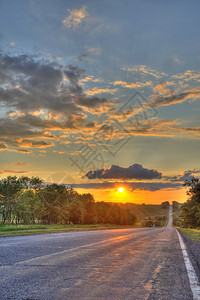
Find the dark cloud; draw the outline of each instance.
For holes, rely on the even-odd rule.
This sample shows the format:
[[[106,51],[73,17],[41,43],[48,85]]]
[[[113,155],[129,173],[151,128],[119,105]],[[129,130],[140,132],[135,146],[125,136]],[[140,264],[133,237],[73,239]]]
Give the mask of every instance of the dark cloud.
[[[90,122],[87,117],[84,111],[90,109],[90,113],[102,108],[110,103],[105,98],[91,97],[84,94],[80,81],[85,72],[85,70],[73,65],[64,66],[60,64],[28,55],[13,56],[0,53],[0,104],[5,105],[9,110],[7,118],[0,118],[0,135],[2,142],[14,146],[20,146],[16,139],[20,138],[27,139],[34,138],[51,139],[58,138],[49,132],[56,130],[64,131],[73,129],[77,131],[85,127],[87,129],[95,127],[96,122]],[[42,114],[36,114],[42,109]],[[42,148],[41,142],[36,142],[40,144]],[[36,144],[32,143],[34,148]]]
[[[66,75],[70,82],[69,88],[71,92],[78,94],[81,94],[82,92],[82,88],[79,84],[79,80],[81,79],[83,74],[85,74],[85,70],[78,67],[79,66],[74,66],[70,65],[64,70],[64,74]]]
[[[103,107],[103,106],[111,104],[111,103],[108,102],[107,99],[103,98],[99,98],[95,96],[91,96],[89,97],[85,95],[82,95],[77,98],[77,104],[83,106],[90,108],[94,108]]]
[[[82,87],[79,82],[85,72],[85,70],[77,66],[70,65],[65,67],[61,65],[26,55],[22,55],[13,57],[12,56],[0,54],[0,77],[1,81],[0,90],[0,101],[11,107],[25,111],[36,110],[43,108],[52,111],[63,113],[63,114],[78,113],[82,111],[84,107],[99,107],[108,100],[95,97],[90,98],[83,93]],[[74,98],[77,94],[79,97],[78,101],[74,103]],[[65,77],[70,81],[66,82]]]
[[[44,131],[40,131],[41,127],[37,128],[39,126],[34,126],[34,123],[30,124],[27,119],[27,122],[23,122],[20,120],[16,119],[4,118],[5,119],[0,119],[0,136],[1,140],[5,143],[10,146],[18,147],[22,147],[22,143],[20,142],[23,140],[30,139],[29,142],[29,147],[30,145],[30,140],[34,141],[36,139],[55,139],[55,136],[50,134],[47,132],[45,132],[45,128],[43,126]],[[26,147],[24,142],[23,146],[24,145],[23,147]]]
[[[135,164],[130,166],[126,168],[115,165],[113,165],[108,169],[102,169],[98,170],[90,171],[83,176],[89,179],[93,179],[97,178],[102,179],[139,179],[137,180],[144,179],[159,179],[162,177],[162,173],[156,170],[143,168],[143,166],[139,164]]]

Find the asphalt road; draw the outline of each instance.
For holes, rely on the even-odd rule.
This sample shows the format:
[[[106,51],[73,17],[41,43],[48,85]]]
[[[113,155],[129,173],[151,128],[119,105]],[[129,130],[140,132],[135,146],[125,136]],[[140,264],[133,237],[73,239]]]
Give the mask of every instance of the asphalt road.
[[[100,299],[142,299],[160,299],[171,300],[175,299],[188,300],[193,299],[176,230],[171,227],[171,219],[166,228],[112,230],[77,232],[62,233],[26,236],[0,238],[0,300],[8,299],[31,300]]]

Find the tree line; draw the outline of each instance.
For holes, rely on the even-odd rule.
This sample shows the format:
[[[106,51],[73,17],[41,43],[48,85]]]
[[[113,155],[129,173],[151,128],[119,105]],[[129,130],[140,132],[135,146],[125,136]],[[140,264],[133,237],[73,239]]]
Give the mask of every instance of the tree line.
[[[23,176],[18,178],[15,176],[9,176],[1,180],[0,181],[0,215],[2,224],[75,224],[108,224],[131,225],[136,224],[137,218],[129,209],[128,205],[119,203],[95,202],[93,195],[89,193],[80,194],[72,187],[67,187],[64,185],[59,185],[54,183],[50,184],[46,184],[38,177],[31,177],[31,178]]]
[[[181,206],[180,213],[180,222],[182,226],[187,227],[196,228],[200,228],[200,183],[198,178],[194,177],[190,180],[185,181],[184,186],[188,186],[190,187],[188,192],[186,193],[189,197],[186,203],[185,203]]]
[[[188,200],[184,203],[182,204],[175,201],[173,201],[173,224],[174,226],[183,227],[196,228],[200,228],[200,183],[198,178],[193,177],[189,180],[186,180],[184,184],[182,185],[190,187],[189,188],[188,192],[187,190]]]

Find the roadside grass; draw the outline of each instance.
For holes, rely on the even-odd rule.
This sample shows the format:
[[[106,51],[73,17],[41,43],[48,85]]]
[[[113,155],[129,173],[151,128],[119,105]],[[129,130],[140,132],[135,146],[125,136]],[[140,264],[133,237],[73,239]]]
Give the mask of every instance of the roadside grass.
[[[193,229],[183,228],[179,228],[182,232],[188,236],[194,241],[200,241],[200,230],[198,229]]]
[[[0,225],[0,237],[16,236],[21,235],[30,235],[34,234],[53,233],[63,232],[76,231],[97,230],[110,229],[120,229],[133,228],[133,226],[112,225],[108,224],[98,225],[99,224],[91,225],[36,225],[11,225],[5,224],[7,225]]]

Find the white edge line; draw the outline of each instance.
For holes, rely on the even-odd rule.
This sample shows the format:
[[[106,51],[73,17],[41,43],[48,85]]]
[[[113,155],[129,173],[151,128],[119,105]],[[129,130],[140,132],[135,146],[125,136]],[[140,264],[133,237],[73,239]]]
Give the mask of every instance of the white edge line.
[[[193,299],[196,300],[200,300],[200,286],[197,275],[196,274],[191,262],[188,255],[186,248],[186,246],[180,234],[176,228],[176,232],[177,232],[180,244],[183,255],[184,260],[188,276],[191,290],[193,295]]]

